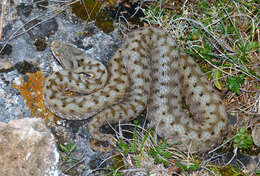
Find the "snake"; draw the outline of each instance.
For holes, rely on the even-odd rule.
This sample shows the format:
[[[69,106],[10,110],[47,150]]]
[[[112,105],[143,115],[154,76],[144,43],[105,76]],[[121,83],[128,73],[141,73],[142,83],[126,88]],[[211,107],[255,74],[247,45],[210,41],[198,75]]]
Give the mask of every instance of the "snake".
[[[205,152],[217,145],[223,140],[227,123],[227,116],[223,102],[220,96],[200,68],[198,63],[190,56],[177,46],[176,42],[169,33],[161,29],[153,27],[145,27],[129,33],[121,46],[114,54],[109,61],[107,66],[95,59],[88,57],[84,51],[68,43],[56,40],[52,42],[51,47],[52,53],[62,65],[63,69],[49,75],[46,79],[43,88],[44,103],[48,109],[61,118],[69,120],[80,120],[89,119],[88,126],[89,131],[93,138],[99,141],[107,142],[112,146],[116,145],[114,137],[110,134],[102,133],[99,129],[104,125],[130,121],[134,119],[146,109],[148,119],[155,128],[157,135],[171,143],[180,142],[177,146],[180,150],[187,150],[187,146],[192,145],[197,152]],[[106,150],[105,146],[97,150]]]

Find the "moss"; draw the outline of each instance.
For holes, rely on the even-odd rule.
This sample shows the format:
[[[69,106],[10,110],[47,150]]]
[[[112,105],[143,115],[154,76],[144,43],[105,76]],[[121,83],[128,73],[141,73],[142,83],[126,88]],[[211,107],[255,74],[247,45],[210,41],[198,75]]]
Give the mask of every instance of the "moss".
[[[105,13],[101,13],[103,14],[99,14],[96,19],[98,20],[95,21],[95,25],[102,29],[105,33],[109,33],[113,31],[114,29],[112,22],[109,18],[109,16]]]
[[[112,21],[110,18],[110,15],[106,12],[102,11],[102,4],[93,0],[85,0],[83,1],[74,3],[71,5],[72,9],[72,12],[78,17],[83,20],[87,21],[91,21],[95,20],[95,24],[106,33],[112,32],[114,29]]]
[[[241,170],[237,169],[236,170],[233,166],[229,165],[218,169],[219,174],[222,176],[245,176],[247,175],[243,174]]]
[[[25,61],[21,62],[19,62],[14,65],[14,67],[18,72],[22,74],[31,73],[35,73],[40,70],[39,69],[39,68],[32,64],[32,63]]]
[[[45,39],[43,39],[39,38],[41,39],[36,39],[34,43],[35,46],[37,51],[44,51],[46,49],[47,45]]]

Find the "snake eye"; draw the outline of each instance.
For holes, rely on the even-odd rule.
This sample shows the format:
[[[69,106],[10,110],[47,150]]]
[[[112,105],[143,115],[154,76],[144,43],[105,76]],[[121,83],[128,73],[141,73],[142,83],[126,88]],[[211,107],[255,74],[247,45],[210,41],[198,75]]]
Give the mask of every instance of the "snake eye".
[[[88,73],[84,72],[80,72],[79,74],[84,76],[90,78],[94,76],[94,74],[89,72]]]
[[[79,75],[80,75],[80,79],[83,81],[88,79],[92,79],[96,76],[92,73],[88,72],[80,72]]]

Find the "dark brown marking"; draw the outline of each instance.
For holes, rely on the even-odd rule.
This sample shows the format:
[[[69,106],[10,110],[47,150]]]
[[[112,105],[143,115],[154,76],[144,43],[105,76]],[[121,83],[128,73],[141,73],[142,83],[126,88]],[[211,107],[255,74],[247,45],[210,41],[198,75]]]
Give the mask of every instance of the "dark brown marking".
[[[70,82],[73,80],[72,76],[72,72],[68,72],[69,83]]]
[[[53,93],[52,94],[49,98],[50,99],[55,99],[56,97]]]
[[[156,73],[157,72],[160,70],[157,68],[152,68],[152,71]]]
[[[94,98],[93,100],[96,105],[99,103],[98,99]]]
[[[110,108],[112,116],[114,117],[116,112],[114,108],[112,107]]]
[[[144,108],[145,104],[143,101],[136,99],[133,100],[140,105],[142,105]]]
[[[152,79],[153,82],[158,82],[159,80],[159,78],[157,77],[155,77],[153,78]]]
[[[67,103],[63,101],[62,103],[62,107],[65,108],[67,105]]]
[[[120,79],[118,81],[119,84],[124,84],[126,82],[124,80]]]
[[[144,80],[146,83],[151,81],[150,80],[148,77],[144,77]]]
[[[124,113],[125,114],[127,115],[128,114],[127,110],[123,105],[119,105],[120,108]]]
[[[102,83],[103,82],[99,79],[98,79],[94,81],[97,83],[95,84],[101,85]]]
[[[118,82],[119,78],[113,78],[113,81]]]
[[[74,62],[70,60],[69,61],[72,69],[73,67],[74,69]]]
[[[172,81],[171,83],[170,81],[170,87],[173,88],[178,87],[180,85],[176,82]]]
[[[100,66],[101,65],[98,61],[95,65],[96,66]]]
[[[171,108],[174,109],[178,109],[178,107],[179,106],[175,105]]]
[[[144,90],[144,94],[147,95],[150,93],[149,90]]]
[[[141,78],[144,77],[140,74],[137,74],[136,77],[137,78]]]
[[[83,64],[84,60],[82,57],[78,62],[78,66],[81,66]]]
[[[130,104],[131,108],[134,112],[136,115],[137,111],[136,107],[132,104]]]
[[[57,72],[55,73],[58,78],[62,83],[63,80],[63,75],[62,77],[61,73]],[[55,81],[55,83],[56,83],[56,82]]]
[[[148,65],[143,65],[143,69],[147,70],[148,69],[149,69]]]
[[[202,134],[200,133],[198,133],[198,138],[201,139],[202,138]]]
[[[164,96],[163,94],[159,96],[161,100],[162,99],[165,98],[165,94]]]
[[[160,127],[164,127],[165,126],[165,122],[164,121],[160,121],[159,125]]]
[[[184,79],[184,75],[181,75],[180,78],[181,81],[185,80]]]
[[[163,86],[167,86],[169,84],[166,82],[161,82],[160,84]]]
[[[130,50],[134,53],[138,52],[137,51],[137,48],[133,48]]]

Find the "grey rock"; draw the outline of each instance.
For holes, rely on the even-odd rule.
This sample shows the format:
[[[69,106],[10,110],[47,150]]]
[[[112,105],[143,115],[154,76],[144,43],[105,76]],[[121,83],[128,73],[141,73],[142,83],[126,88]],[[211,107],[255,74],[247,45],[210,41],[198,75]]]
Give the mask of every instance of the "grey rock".
[[[24,15],[26,17],[28,17],[30,15],[33,8],[33,5],[31,4],[20,3],[22,4],[18,5],[16,9],[17,9],[17,12],[19,16]]]
[[[258,123],[256,123],[252,131],[252,137],[255,145],[259,147],[260,147],[260,122]]]
[[[59,172],[58,168],[59,154],[57,150],[54,137],[50,131],[45,125],[45,123],[42,119],[34,118],[23,118],[25,119],[13,120],[8,123],[0,123],[0,171],[1,175],[12,176],[58,176]]]
[[[21,82],[19,81],[22,76],[19,75],[18,71],[14,70],[13,71],[3,72],[5,73],[0,73],[0,122],[8,122],[14,119],[21,117],[29,117],[31,116],[31,112],[29,110],[25,105],[20,95],[18,90],[12,87],[12,83],[21,84]],[[8,60],[5,60],[10,63],[12,63]],[[9,69],[15,68],[12,66]],[[6,67],[6,70],[8,70],[8,67]],[[6,66],[8,66],[7,63]]]
[[[47,36],[53,35],[58,29],[58,25],[55,18],[54,20],[53,18],[46,21],[42,21],[37,19],[31,21],[25,25],[25,29],[29,30],[28,34],[31,36],[32,40],[33,40],[46,37]],[[28,29],[32,29],[30,30]]]

